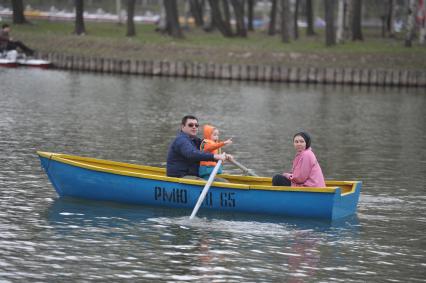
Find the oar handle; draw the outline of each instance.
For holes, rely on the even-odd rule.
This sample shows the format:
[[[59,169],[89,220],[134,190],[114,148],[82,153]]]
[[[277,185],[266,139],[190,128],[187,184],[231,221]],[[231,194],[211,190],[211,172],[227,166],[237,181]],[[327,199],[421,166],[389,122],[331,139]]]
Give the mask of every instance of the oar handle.
[[[199,209],[199,208],[204,200],[205,197],[210,187],[213,182],[216,175],[222,163],[222,160],[219,160],[213,170],[206,184],[203,189],[201,194],[191,214],[190,219],[191,220],[194,218]]]
[[[253,176],[259,176],[253,172],[251,172],[253,171],[244,166],[240,163],[234,159],[230,159],[229,161],[238,167],[246,174]]]

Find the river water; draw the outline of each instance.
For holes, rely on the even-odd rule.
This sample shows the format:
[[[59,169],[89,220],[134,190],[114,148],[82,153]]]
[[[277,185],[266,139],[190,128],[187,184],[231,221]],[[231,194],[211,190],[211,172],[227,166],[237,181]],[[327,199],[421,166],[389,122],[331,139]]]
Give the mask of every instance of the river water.
[[[297,85],[106,75],[30,69],[0,69],[0,282],[82,282],[86,281],[165,282],[424,282],[426,278],[426,189],[426,94],[424,89],[373,88],[314,85]],[[200,211],[199,217],[193,223],[187,220],[190,211],[58,198],[40,166],[35,150],[52,151],[164,167],[168,143],[176,134],[181,117],[189,113],[198,116],[201,124],[212,123],[220,128],[222,138],[233,137],[234,144],[228,149],[239,161],[259,174],[269,176],[290,168],[294,153],[291,140],[294,133],[302,129],[312,134],[312,144],[327,179],[363,180],[363,188],[357,214],[347,219],[331,223],[303,219]],[[225,163],[225,172],[240,173],[237,169]]]

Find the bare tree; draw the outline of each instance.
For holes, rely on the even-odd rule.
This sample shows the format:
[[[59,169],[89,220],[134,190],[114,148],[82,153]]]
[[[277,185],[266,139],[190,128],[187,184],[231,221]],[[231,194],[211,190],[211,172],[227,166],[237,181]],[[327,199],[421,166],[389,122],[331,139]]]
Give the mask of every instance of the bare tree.
[[[209,0],[209,3],[211,8],[213,25],[221,32],[223,36],[228,37],[232,37],[233,35],[232,31],[222,18],[222,13],[219,6],[219,2],[216,0]]]
[[[182,38],[184,37],[179,23],[179,18],[178,13],[177,4],[176,0],[164,0],[163,3],[165,8],[166,16],[166,33],[170,35],[175,38]]]
[[[276,14],[277,8],[277,0],[271,0],[271,2],[270,19],[268,30],[268,35],[272,35],[271,36],[275,35],[276,31],[276,18],[277,12]]]
[[[194,17],[195,25],[198,27],[202,27],[204,26],[203,11],[203,5],[204,1],[196,0],[190,0],[189,2],[190,6],[190,10],[193,17]]]
[[[121,12],[121,0],[116,0],[116,11],[118,20],[118,24],[121,25],[123,22],[123,16]]]
[[[231,14],[228,0],[222,0],[222,5],[223,15],[224,19],[223,17],[224,24],[226,25],[226,28],[232,31],[231,22]]]
[[[299,5],[300,7],[300,2],[299,0],[295,0],[294,18],[294,26],[293,24],[294,32],[294,38],[297,39],[299,38],[298,25]]]
[[[290,42],[289,23],[290,17],[290,13],[289,0],[281,0],[281,41],[284,43],[288,43]]]
[[[316,35],[315,31],[314,30],[314,20],[312,0],[306,0],[306,9],[307,27],[306,34],[307,36],[311,36]]]
[[[247,12],[248,24],[247,29],[250,31],[254,31],[253,21],[254,19],[254,10],[255,0],[247,0]]]
[[[76,15],[75,18],[75,26],[74,33],[77,35],[84,35],[86,32],[85,27],[83,13],[84,15],[84,1],[82,0],[75,0]]]
[[[127,0],[127,31],[126,36],[131,37],[136,35],[134,20],[135,4],[135,0]]]
[[[247,37],[247,30],[245,26],[244,17],[244,5],[243,0],[231,0],[231,4],[232,4],[235,16],[236,22],[236,30],[237,28],[236,34],[241,37]]]
[[[412,45],[412,40],[414,39],[415,33],[415,14],[417,6],[417,0],[409,0],[409,3],[407,11],[406,26],[405,45],[405,47],[411,47]]]
[[[362,27],[361,29],[362,13],[362,0],[353,0],[353,8],[352,27],[352,40],[354,41],[359,40],[363,41]]]
[[[338,4],[337,23],[336,42],[339,43],[345,42],[344,41],[344,28],[345,4],[345,0],[338,0]]]
[[[335,0],[325,0],[325,6],[324,4],[325,10],[326,31],[326,46],[331,46],[336,44],[334,21],[334,16]]]
[[[387,28],[388,36],[392,38],[395,37],[395,30],[394,26],[395,16],[396,0],[388,0],[388,7],[387,24]]]
[[[350,40],[351,38],[352,31],[352,27],[353,7],[353,0],[345,0],[345,4],[344,27],[344,36],[345,40]]]
[[[418,10],[419,30],[419,42],[422,46],[425,42],[426,32],[426,5],[424,0],[420,2],[419,0],[417,10]]]
[[[23,0],[12,0],[13,19],[13,23],[16,24],[23,24],[28,23],[28,22],[25,17],[24,12],[24,7]]]

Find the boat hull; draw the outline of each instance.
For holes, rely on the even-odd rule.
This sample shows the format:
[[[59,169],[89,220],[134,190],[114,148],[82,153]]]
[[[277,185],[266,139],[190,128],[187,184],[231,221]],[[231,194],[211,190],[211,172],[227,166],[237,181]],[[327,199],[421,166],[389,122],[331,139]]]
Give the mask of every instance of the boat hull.
[[[0,58],[0,67],[14,68],[18,67],[18,63],[14,60],[4,59],[6,58]]]
[[[67,196],[95,200],[110,201],[133,204],[138,204],[193,209],[205,183],[204,181],[198,181],[165,177],[157,178],[130,176],[95,170],[72,165],[46,157],[40,156],[41,163],[55,189],[59,196]],[[361,187],[361,183],[357,182],[352,193],[342,196],[340,187],[326,192],[316,191],[305,191],[289,188],[281,190],[277,189],[253,189],[247,185],[226,185],[228,183],[214,182],[207,195],[201,207],[201,211],[205,209],[234,212],[257,213],[303,217],[322,218],[331,220],[348,216],[355,213]]]
[[[24,60],[19,60],[17,61],[20,67],[21,66],[33,68],[47,69],[51,67],[51,62],[49,61],[38,59],[22,59]]]

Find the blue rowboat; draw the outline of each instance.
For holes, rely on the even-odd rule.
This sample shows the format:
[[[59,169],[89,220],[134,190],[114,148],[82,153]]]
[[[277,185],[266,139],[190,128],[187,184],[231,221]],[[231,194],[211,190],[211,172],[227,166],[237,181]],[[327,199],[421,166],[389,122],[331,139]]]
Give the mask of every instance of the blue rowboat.
[[[204,186],[207,181],[167,177],[164,168],[138,165],[71,155],[37,151],[42,166],[59,196],[67,196],[95,200],[110,201],[126,203],[193,209]],[[222,211],[252,213],[258,213],[302,217],[320,218],[333,220],[345,217],[356,213],[362,183],[358,181],[327,181],[325,188],[311,188],[277,187],[271,185],[271,178],[222,174],[217,176],[227,179],[229,183],[214,181],[200,209],[210,209]]]

